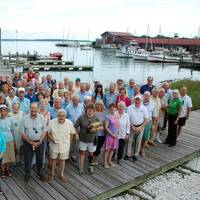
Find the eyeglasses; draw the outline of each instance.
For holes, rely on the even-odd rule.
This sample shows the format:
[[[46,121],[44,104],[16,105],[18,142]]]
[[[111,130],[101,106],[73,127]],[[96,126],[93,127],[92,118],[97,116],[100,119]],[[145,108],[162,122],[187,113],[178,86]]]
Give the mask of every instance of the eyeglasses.
[[[38,130],[34,127],[33,126],[33,130],[35,133],[36,135],[38,132]]]

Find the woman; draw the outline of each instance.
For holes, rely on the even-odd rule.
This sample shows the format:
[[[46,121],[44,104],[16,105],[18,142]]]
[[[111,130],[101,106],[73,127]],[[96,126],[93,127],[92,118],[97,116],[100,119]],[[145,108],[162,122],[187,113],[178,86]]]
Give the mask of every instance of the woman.
[[[21,148],[22,144],[22,140],[21,135],[19,129],[20,124],[23,117],[23,113],[24,112],[20,111],[20,104],[18,103],[14,103],[12,106],[12,113],[11,111],[10,116],[12,120],[13,128],[12,126],[12,131],[14,138],[15,149],[16,163],[19,163],[22,159],[22,150]]]
[[[11,118],[8,117],[8,109],[6,105],[1,105],[0,108],[0,129],[5,137],[6,141],[6,151],[3,156],[2,165],[2,178],[4,178],[7,176],[12,176],[11,169],[10,171],[11,165],[11,163],[15,162],[14,144],[14,140],[13,136],[11,132],[12,123]]]
[[[105,130],[103,129],[98,131],[97,131],[96,135],[97,143],[96,151],[93,154],[93,165],[98,165],[97,160],[96,162],[96,158],[100,155],[102,146],[103,146],[105,139]],[[103,124],[105,123],[106,115],[106,113],[104,111],[104,104],[102,100],[97,100],[99,101],[96,101],[95,105],[96,113],[95,113],[100,122]]]
[[[12,109],[12,104],[15,99],[17,99],[17,97],[16,97],[14,88],[10,88],[12,89],[9,89],[8,94],[9,92],[9,96],[6,97],[6,104],[10,112]]]
[[[92,95],[92,100],[94,103],[98,100],[103,100],[103,86],[100,84],[98,84],[95,89],[94,93]]]
[[[43,93],[39,92],[38,94],[37,92],[37,99],[39,103],[40,101],[40,100],[45,98],[45,95]]]
[[[118,111],[116,115],[117,119],[118,117],[119,125],[119,133],[118,137],[119,141],[118,147],[117,158],[117,163],[120,164],[121,164],[120,162],[123,156],[125,144],[128,139],[130,132],[130,122],[129,117],[127,113],[125,113],[126,107],[125,103],[123,102],[119,102],[118,107]]]
[[[85,114],[81,115],[78,119],[75,124],[75,128],[77,129],[77,133],[79,133],[79,150],[80,158],[79,167],[79,171],[80,175],[83,175],[84,173],[84,164],[86,151],[88,151],[89,169],[89,174],[92,175],[94,174],[94,170],[92,166],[91,165],[93,158],[93,152],[97,151],[96,150],[96,145],[94,142],[95,136],[97,132],[98,131],[103,129],[103,127],[99,121],[99,120],[95,114],[95,107],[93,103],[89,103],[88,105],[87,103],[85,110]]]
[[[172,98],[169,100],[168,111],[168,135],[164,143],[169,145],[169,147],[172,147],[176,145],[177,127],[178,122],[181,110],[182,104],[182,102],[180,98],[179,92],[176,88],[175,90],[173,90]]]
[[[130,106],[131,104],[131,100],[127,97],[126,93],[126,90],[123,86],[121,89],[120,87],[118,98],[117,96],[116,104],[118,107],[118,103],[122,101],[123,102],[125,103],[126,107]]]
[[[105,138],[105,144],[104,161],[104,166],[105,168],[109,168],[110,166],[114,166],[114,164],[112,162],[112,157],[115,150],[117,149],[118,145],[118,139],[119,127],[119,123],[118,118],[117,118],[115,113],[116,109],[116,105],[113,103],[111,103],[109,107],[109,113],[106,118],[105,123],[105,129],[107,133],[106,137]]]
[[[50,88],[46,88],[45,91],[45,98],[51,107],[53,106],[53,99],[51,95],[51,89]]]
[[[68,104],[69,106],[69,104],[71,101],[71,96],[69,92],[67,91],[64,92],[64,97],[62,101],[62,108],[65,109]]]

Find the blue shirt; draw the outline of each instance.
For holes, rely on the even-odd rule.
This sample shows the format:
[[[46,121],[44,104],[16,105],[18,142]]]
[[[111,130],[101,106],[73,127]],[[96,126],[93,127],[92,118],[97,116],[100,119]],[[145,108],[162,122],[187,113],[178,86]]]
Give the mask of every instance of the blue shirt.
[[[134,92],[135,94],[134,89],[135,88],[128,87],[127,88],[128,96],[131,100],[134,96]]]
[[[18,97],[12,101],[14,102],[12,103],[19,103],[20,105],[20,110],[25,114],[29,113],[30,105],[30,100],[24,97],[24,99],[22,100]]]
[[[14,140],[13,136],[11,132],[12,124],[12,119],[9,117],[4,118],[6,119],[0,119],[0,130],[4,136],[5,137],[5,141],[8,142],[12,141]]]
[[[54,106],[50,108],[49,111],[51,115],[51,119],[53,119],[57,118],[57,111],[59,111],[55,109]]]
[[[73,103],[69,103],[71,104],[67,105],[66,110],[67,114],[67,118],[72,121],[72,122],[74,125],[79,117],[80,116],[84,113],[84,107],[83,105],[79,103],[77,107],[74,107]]]
[[[148,92],[152,93],[152,89],[156,86],[152,85],[151,87],[147,84],[143,85],[140,89],[141,94],[142,94],[146,91],[150,91]]]
[[[79,91],[77,94],[79,97],[79,103],[83,103],[84,102],[84,98],[85,96],[89,96],[91,95],[87,92],[83,92]]]
[[[38,98],[36,94],[35,93],[32,97],[28,94],[26,94],[25,97],[26,98],[30,100],[30,103],[37,102],[38,102]]]
[[[0,131],[0,161],[2,157],[1,158],[1,153],[4,153],[6,150],[6,142],[4,134],[3,135],[2,131]]]
[[[104,103],[106,108],[110,108],[109,107],[111,103],[116,103],[117,98],[118,94],[119,93],[113,92],[115,93],[110,93],[109,91],[105,93],[104,98]]]

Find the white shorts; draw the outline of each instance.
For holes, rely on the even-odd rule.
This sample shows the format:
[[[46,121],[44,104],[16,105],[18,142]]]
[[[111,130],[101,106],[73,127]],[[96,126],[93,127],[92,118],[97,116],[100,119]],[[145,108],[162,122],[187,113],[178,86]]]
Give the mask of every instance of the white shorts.
[[[87,151],[92,153],[96,151],[96,146],[91,142],[92,143],[88,143],[80,141],[79,144],[79,149],[82,151]]]
[[[56,159],[65,160],[69,158],[69,152],[63,153],[57,153],[50,150],[49,151],[49,155],[51,159]]]

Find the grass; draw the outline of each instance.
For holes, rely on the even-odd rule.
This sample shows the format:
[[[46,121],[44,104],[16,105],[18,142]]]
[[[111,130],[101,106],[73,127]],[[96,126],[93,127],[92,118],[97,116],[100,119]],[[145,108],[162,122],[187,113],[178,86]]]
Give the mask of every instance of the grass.
[[[187,79],[182,80],[173,82],[172,83],[171,85],[172,89],[176,89],[180,90],[183,86],[187,87],[188,91],[188,95],[192,98],[193,107],[192,110],[195,110],[200,109],[200,81]]]

